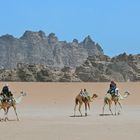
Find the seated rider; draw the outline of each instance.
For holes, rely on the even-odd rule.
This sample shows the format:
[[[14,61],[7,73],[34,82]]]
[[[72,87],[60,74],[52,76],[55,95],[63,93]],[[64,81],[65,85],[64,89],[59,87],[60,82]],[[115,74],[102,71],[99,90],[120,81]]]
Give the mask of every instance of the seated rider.
[[[85,88],[83,94],[85,98],[89,101],[91,101],[90,95],[89,94],[86,90]]]
[[[82,88],[79,94],[80,96],[84,96],[83,93],[84,95]]]
[[[113,80],[112,82],[111,80],[110,87],[107,93],[111,93],[109,94],[114,95],[116,92],[117,85],[116,84]]]
[[[8,101],[13,99],[13,95],[9,89],[9,88],[8,84],[5,84],[2,90],[1,95],[3,95],[4,99],[2,100],[5,101],[10,102]]]

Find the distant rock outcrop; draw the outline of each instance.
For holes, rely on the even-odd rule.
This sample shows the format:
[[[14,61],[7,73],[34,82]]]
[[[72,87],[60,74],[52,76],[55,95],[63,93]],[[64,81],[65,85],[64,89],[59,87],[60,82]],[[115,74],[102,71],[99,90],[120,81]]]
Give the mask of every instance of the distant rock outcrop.
[[[9,70],[1,69],[0,72],[0,80],[3,81],[31,81],[36,82],[34,81],[51,82],[80,82],[81,80],[76,77],[75,72],[75,70],[73,68],[65,67],[61,69],[59,68],[51,68],[43,65],[27,64],[19,63],[17,66],[17,68],[13,70]]]
[[[118,56],[112,58],[112,59],[107,56],[97,57],[88,57],[84,64],[79,67],[77,67],[75,72],[78,77],[83,81],[87,82],[94,81],[109,81],[113,79],[116,81],[140,81],[140,55],[128,55],[125,53]]]

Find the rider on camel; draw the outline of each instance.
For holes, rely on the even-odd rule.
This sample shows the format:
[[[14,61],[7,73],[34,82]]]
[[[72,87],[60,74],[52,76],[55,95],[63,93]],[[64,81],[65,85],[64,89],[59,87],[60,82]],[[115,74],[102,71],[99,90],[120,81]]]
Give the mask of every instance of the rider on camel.
[[[9,89],[9,85],[7,84],[6,83],[3,87],[1,94],[3,97],[3,101],[4,101],[8,102],[13,100],[13,95]]]
[[[111,81],[109,89],[107,93],[110,93],[112,96],[115,95],[117,87],[116,83],[113,81]]]

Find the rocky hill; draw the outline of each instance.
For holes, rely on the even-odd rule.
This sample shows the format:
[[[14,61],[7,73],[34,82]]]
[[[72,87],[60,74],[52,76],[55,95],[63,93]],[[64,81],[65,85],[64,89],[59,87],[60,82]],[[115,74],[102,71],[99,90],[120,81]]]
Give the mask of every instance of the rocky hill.
[[[14,68],[16,67],[18,63],[33,64],[37,64],[42,65],[40,64],[46,65],[50,67],[58,67],[62,68],[65,66],[75,67],[80,65],[86,60],[88,56],[97,55],[102,55],[103,51],[99,44],[94,42],[90,37],[90,36],[86,37],[83,41],[79,43],[75,38],[72,42],[60,41],[58,39],[55,35],[54,33],[50,33],[47,37],[43,31],[35,32],[30,31],[26,31],[23,35],[22,37],[18,38],[13,37],[12,35],[4,35],[0,37],[0,67],[9,69]]]
[[[45,34],[43,31],[36,32],[26,31],[20,39],[16,38],[10,35],[5,35],[0,37],[0,81],[33,81],[56,82],[99,82],[97,81],[103,82],[112,80],[119,81],[140,81],[140,54],[136,55],[128,55],[125,53],[119,55],[112,58],[108,57],[109,56],[104,55],[103,51],[99,44],[93,41],[90,36],[86,37],[82,42],[78,42],[75,38],[72,42],[60,41],[58,39],[53,32],[47,36]]]

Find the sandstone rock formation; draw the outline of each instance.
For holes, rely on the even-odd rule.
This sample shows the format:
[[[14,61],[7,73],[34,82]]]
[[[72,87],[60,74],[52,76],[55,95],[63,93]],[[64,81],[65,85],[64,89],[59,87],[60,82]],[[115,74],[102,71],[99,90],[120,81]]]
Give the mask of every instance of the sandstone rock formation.
[[[96,57],[90,57],[86,60],[84,64],[79,67],[77,67],[75,72],[81,80],[86,82],[95,81],[108,81],[112,80],[119,81],[140,81],[140,55],[128,55],[125,53],[118,56],[111,58],[105,56],[94,58]]]

